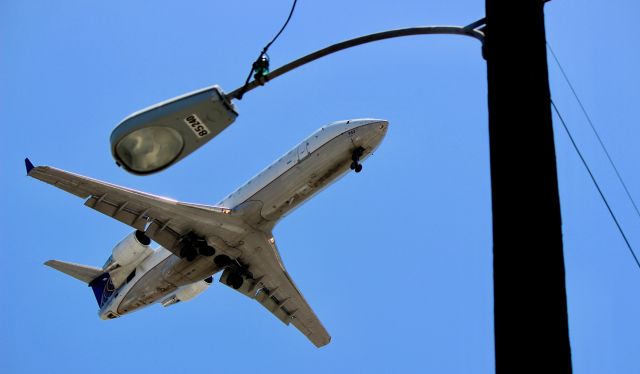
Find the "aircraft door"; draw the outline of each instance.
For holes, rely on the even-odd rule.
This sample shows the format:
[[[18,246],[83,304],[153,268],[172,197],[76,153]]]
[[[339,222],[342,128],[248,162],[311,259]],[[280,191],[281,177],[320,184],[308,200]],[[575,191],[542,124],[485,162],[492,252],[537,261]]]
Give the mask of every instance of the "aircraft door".
[[[298,146],[298,159],[299,161],[303,160],[307,155],[308,157],[308,152],[307,145],[308,147],[308,142],[304,141],[306,142],[304,142]]]

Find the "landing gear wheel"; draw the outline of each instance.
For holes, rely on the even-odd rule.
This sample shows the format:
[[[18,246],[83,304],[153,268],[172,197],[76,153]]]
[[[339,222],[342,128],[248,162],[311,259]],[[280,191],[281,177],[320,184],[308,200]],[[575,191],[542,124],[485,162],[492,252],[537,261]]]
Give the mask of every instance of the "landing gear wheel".
[[[186,245],[184,246],[183,246],[180,252],[180,256],[187,259],[187,260],[191,262],[192,261],[196,258],[198,254],[196,250],[192,246]]]
[[[199,247],[198,250],[199,254],[209,257],[214,255],[215,254],[215,250],[213,247],[206,245]]]
[[[357,173],[358,173],[362,170],[362,166],[359,162],[360,158],[363,154],[365,150],[363,147],[358,147],[353,151],[352,156],[352,161],[353,161],[350,166],[350,169],[353,170]]]
[[[225,267],[231,263],[232,261],[228,256],[224,255],[219,255],[214,258],[214,262],[217,266],[221,267]]]
[[[242,286],[244,281],[242,277],[238,273],[234,272],[232,272],[227,276],[226,283],[227,285],[233,287],[234,289],[238,289]]]
[[[187,261],[191,262],[194,261],[197,256],[197,252],[193,250],[191,251],[189,251],[185,257],[187,260]]]
[[[365,150],[363,147],[358,147],[353,151],[352,156],[352,160],[357,163],[360,159],[360,158],[363,154]]]

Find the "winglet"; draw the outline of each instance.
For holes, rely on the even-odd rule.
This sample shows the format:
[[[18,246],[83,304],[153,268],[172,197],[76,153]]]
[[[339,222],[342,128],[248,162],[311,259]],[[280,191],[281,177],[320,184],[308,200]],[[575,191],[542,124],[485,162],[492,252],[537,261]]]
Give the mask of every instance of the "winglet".
[[[27,176],[30,172],[34,167],[34,166],[30,160],[28,159],[30,158],[25,158],[25,163],[27,174]]]

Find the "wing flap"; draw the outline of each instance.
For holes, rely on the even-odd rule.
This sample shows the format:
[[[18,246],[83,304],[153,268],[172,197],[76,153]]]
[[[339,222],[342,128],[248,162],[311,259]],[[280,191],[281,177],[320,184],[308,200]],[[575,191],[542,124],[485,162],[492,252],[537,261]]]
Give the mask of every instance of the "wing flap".
[[[233,233],[238,234],[244,233],[244,227],[241,219],[230,214],[230,211],[224,208],[199,204],[181,203],[165,197],[154,195],[104,182],[47,166],[30,167],[27,163],[28,175],[79,197],[86,199],[85,205],[97,211],[139,230],[144,231],[147,236],[178,256],[180,251],[179,242],[182,237],[192,231],[198,232],[202,235]]]
[[[170,221],[163,223],[159,221],[153,221],[148,227],[146,232],[148,236],[161,245],[166,248],[177,248],[179,242],[182,235],[169,226]]]
[[[285,307],[283,303],[279,301],[268,293],[267,289],[264,288],[259,290],[255,298],[260,304],[275,316],[282,322],[286,325],[289,325],[294,317]],[[289,298],[284,300],[290,300]]]
[[[118,205],[107,200],[105,200],[105,194],[102,197],[92,196],[85,201],[85,206],[89,207],[141,231],[145,231],[146,226],[148,223],[147,217],[148,209],[141,207],[137,209],[133,206],[131,206],[130,201],[126,201]]]
[[[246,279],[241,288],[237,290],[247,296],[254,299],[286,325],[292,324],[310,340],[318,348],[330,343],[331,337],[288,274],[281,261],[274,242],[269,235],[262,233],[254,233],[245,237],[241,260],[245,264],[254,279]],[[221,283],[225,283],[226,275],[224,272],[220,279]]]

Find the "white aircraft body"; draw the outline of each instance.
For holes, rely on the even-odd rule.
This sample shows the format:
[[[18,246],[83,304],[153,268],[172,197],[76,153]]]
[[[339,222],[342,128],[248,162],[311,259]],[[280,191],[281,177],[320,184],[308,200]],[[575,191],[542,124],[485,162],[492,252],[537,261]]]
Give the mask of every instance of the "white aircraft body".
[[[318,347],[329,344],[330,336],[289,276],[281,260],[271,231],[279,220],[306,200],[351,169],[360,172],[363,160],[380,144],[388,128],[386,120],[361,119],[336,122],[321,128],[249,181],[214,206],[186,203],[125,188],[46,166],[34,167],[29,160],[25,160],[28,175],[85,199],[85,205],[137,229],[113,248],[111,255],[102,268],[51,260],[44,264],[90,284],[99,305],[99,318],[111,319],[130,313],[156,302],[166,306],[191,299],[208,288],[213,280],[212,276],[221,271],[220,282],[257,301],[285,324],[291,323]],[[151,239],[162,246],[154,250],[150,247]]]

